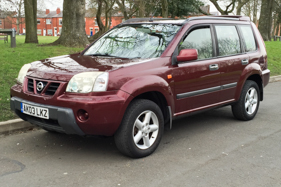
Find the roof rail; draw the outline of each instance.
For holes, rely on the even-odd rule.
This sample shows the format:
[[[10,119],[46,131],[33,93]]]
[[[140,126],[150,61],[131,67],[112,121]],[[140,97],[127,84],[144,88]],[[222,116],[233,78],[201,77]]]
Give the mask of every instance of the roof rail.
[[[133,18],[129,19],[123,22],[122,24],[127,23],[139,22],[146,21],[150,22],[162,20],[175,20],[177,19],[167,18]]]
[[[233,15],[224,15],[222,16],[207,16],[191,17],[186,19],[185,22],[185,23],[193,20],[210,20],[208,19],[217,20],[225,20],[240,21],[250,21],[250,18],[246,16],[241,16],[237,15],[239,16]]]

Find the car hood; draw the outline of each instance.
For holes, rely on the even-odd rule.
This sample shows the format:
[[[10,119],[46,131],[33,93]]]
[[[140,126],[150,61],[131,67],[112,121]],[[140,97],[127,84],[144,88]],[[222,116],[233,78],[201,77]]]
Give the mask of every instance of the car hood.
[[[54,80],[65,81],[69,81],[73,75],[83,72],[103,71],[107,71],[107,72],[119,69],[128,66],[152,60],[137,59],[117,58],[108,57],[86,56],[78,54],[73,54],[71,55],[67,55],[50,58],[45,59],[40,61],[36,61],[31,63],[31,67],[28,72],[27,75],[31,77]]]

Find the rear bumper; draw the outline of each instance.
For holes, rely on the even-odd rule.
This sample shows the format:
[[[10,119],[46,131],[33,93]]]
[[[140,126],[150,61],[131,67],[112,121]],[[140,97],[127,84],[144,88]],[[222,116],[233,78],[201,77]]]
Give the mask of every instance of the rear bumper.
[[[269,82],[270,76],[270,71],[271,70],[267,69],[263,71],[262,72],[262,76],[263,84],[264,88]]]
[[[33,102],[28,101],[17,97],[12,97],[10,101],[11,110],[13,110],[18,116],[24,120],[29,122],[34,125],[51,130],[52,130],[68,134],[75,134],[83,136],[85,134],[78,126],[76,122],[75,117],[73,112],[71,108],[55,107],[53,106],[40,104]],[[49,119],[43,119],[27,115],[21,113],[21,103],[25,103],[34,106],[47,108],[49,111]]]

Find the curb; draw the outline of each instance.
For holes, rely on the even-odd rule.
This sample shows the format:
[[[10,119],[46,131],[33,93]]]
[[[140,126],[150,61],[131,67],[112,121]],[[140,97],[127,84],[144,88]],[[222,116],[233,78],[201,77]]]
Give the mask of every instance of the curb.
[[[274,76],[270,77],[269,83],[276,82],[277,82],[281,81],[281,75],[277,76]]]
[[[15,120],[3,121],[5,122],[0,122],[0,134],[9,134],[15,131],[24,131],[29,130],[34,128],[35,126],[31,124],[28,122],[24,121],[21,119],[13,119]],[[281,81],[281,75],[277,76],[274,76],[270,77],[269,83],[277,82]]]
[[[16,131],[24,131],[29,130],[34,128],[35,126],[31,124],[28,122],[24,121],[21,119],[13,119],[15,120],[3,121],[5,122],[0,122],[0,134],[9,134]]]

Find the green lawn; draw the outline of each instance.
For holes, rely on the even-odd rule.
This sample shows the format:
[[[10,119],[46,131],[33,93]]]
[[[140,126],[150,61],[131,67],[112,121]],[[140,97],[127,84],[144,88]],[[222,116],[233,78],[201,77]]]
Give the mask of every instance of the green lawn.
[[[61,46],[39,46],[35,44],[24,44],[25,36],[16,36],[16,48],[10,48],[10,43],[4,45],[4,40],[0,40],[0,52],[1,50],[0,59],[0,77],[1,75],[0,82],[0,121],[3,121],[15,118],[17,118],[14,113],[10,111],[10,105],[9,101],[10,97],[10,88],[15,82],[15,78],[17,78],[19,70],[25,64],[34,61],[50,57],[68,54],[75,53],[84,49],[80,48],[69,48]],[[39,44],[46,44],[54,41],[59,37],[43,36],[38,36]],[[10,36],[9,39],[10,42]]]
[[[274,41],[270,42],[265,42],[266,46],[267,53],[268,57],[268,70],[269,68],[271,72],[271,76],[281,75],[281,42],[277,41]]]
[[[25,36],[17,36],[17,48],[10,48],[10,44],[4,44],[4,41],[0,40],[0,49],[1,53],[0,58],[0,66],[1,64],[0,73],[1,78],[0,81],[0,121],[11,120],[9,119],[17,118],[14,113],[10,111],[10,105],[9,101],[10,97],[10,88],[14,83],[20,69],[23,65],[30,62],[55,56],[74,53],[83,50],[82,48],[69,48],[61,46],[40,46],[33,44],[24,44]],[[281,75],[281,42],[265,42],[267,50],[268,56],[268,67],[271,71],[271,76],[277,75]],[[58,37],[43,36],[39,36],[39,43],[41,44],[50,43],[56,40]]]

